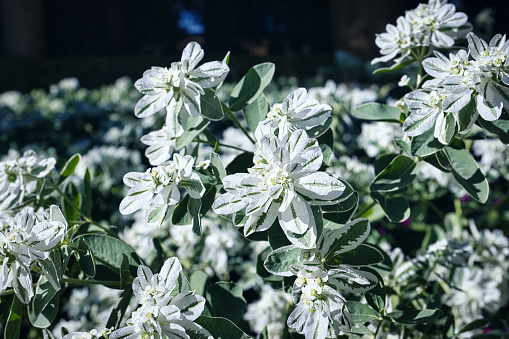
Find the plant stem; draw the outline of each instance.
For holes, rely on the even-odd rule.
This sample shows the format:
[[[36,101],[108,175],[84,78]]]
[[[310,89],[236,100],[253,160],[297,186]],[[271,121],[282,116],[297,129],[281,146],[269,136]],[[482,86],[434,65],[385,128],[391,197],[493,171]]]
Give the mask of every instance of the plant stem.
[[[377,204],[375,203],[377,202],[373,201],[367,205],[364,209],[359,212],[356,212],[354,218],[354,219],[360,217],[367,212],[373,207]]]
[[[112,281],[107,281],[91,280],[87,280],[71,278],[62,278],[61,281],[63,283],[79,284],[86,285],[96,285],[113,286],[118,287],[120,284],[120,282]]]
[[[383,324],[383,320],[382,318],[379,322],[379,323],[374,334],[373,338],[376,339],[377,336],[381,328],[382,322]]]
[[[217,143],[218,145],[224,147],[233,149],[238,150],[244,152],[250,152],[248,151],[238,147],[222,143],[218,142]],[[210,146],[213,146],[211,145],[205,141],[200,139],[197,139],[196,142],[199,142],[207,144]]]
[[[431,201],[427,199],[421,199],[421,201],[422,201],[435,212],[440,219],[445,219],[445,214]]]
[[[242,131],[254,145],[256,143],[254,139],[250,136],[248,131],[243,127],[239,121],[235,116],[229,107],[223,103],[221,103],[224,111],[227,114],[237,127],[239,127]]]

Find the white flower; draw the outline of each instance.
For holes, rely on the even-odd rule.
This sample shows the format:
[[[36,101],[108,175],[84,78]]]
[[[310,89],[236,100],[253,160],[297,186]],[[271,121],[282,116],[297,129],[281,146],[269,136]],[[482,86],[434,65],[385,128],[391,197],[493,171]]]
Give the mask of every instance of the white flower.
[[[284,135],[299,129],[308,131],[313,128],[325,122],[330,115],[332,110],[329,105],[321,104],[316,100],[312,99],[307,99],[307,92],[305,88],[299,88],[290,93],[281,104],[274,104],[268,113],[267,117],[264,121],[260,122],[255,132],[255,136],[259,141],[263,135],[272,134],[278,129],[278,138],[282,139]]]
[[[312,248],[316,239],[316,226],[311,205],[332,204],[339,199],[345,187],[341,181],[324,172],[320,172],[323,156],[316,140],[308,137],[305,131],[297,130],[290,135],[280,139],[273,135],[264,136],[255,146],[254,167],[248,169],[249,173],[239,173],[227,176],[222,180],[226,193],[220,196],[213,204],[213,209],[216,213],[230,215],[245,209],[244,233],[246,236],[254,232],[269,229],[277,217],[284,232],[290,241],[299,247]]]
[[[149,116],[165,108],[167,112],[166,124],[175,136],[181,136],[184,130],[181,124],[185,124],[187,117],[184,112],[192,116],[198,116],[201,112],[200,96],[204,94],[204,89],[214,87],[223,81],[229,71],[228,67],[224,62],[212,61],[196,67],[203,57],[204,53],[200,45],[195,42],[190,42],[183,51],[181,61],[172,63],[170,68],[154,67],[144,73],[143,77],[135,82],[135,87],[144,95],[135,106],[135,116],[142,118]]]
[[[97,329],[93,329],[89,331],[85,332],[72,332],[64,336],[62,339],[95,339],[108,338],[109,334],[113,331],[113,327],[111,328],[104,328],[99,331]]]
[[[398,83],[398,86],[401,87],[405,87],[409,85],[410,77],[406,76],[408,75],[403,75]]]
[[[133,282],[133,289],[136,297],[141,305],[126,322],[127,326],[114,331],[109,338],[114,339],[127,337],[132,338],[162,338],[164,334],[169,337],[190,338],[191,334],[213,339],[209,332],[194,322],[202,313],[205,305],[205,300],[202,296],[194,295],[194,291],[187,291],[184,285],[185,280],[179,260],[173,257],[166,260],[159,274],[153,274],[149,267],[142,265],[138,268],[138,275]]]
[[[173,161],[168,162],[157,167],[148,169],[145,173],[133,172],[127,173],[124,177],[124,183],[130,187],[126,197],[122,201],[120,205],[120,212],[125,215],[132,213],[147,205],[151,206],[147,212],[146,219],[149,224],[160,225],[171,215],[170,209],[180,202],[181,194],[179,188],[185,188],[191,198],[198,199],[203,196],[205,189],[198,175],[193,170],[194,158],[188,155],[182,156],[176,153],[173,156]]]
[[[453,46],[456,38],[464,37],[471,28],[471,25],[467,23],[468,16],[463,13],[456,13],[455,5],[447,4],[447,0],[430,0],[428,4],[419,4],[418,7],[412,10],[406,11],[405,16],[400,16],[397,20],[397,26],[389,24],[386,27],[387,32],[378,35],[375,41],[383,56],[378,58],[373,59],[372,64],[391,60],[400,55],[396,62],[399,63],[412,52],[412,50],[419,47],[432,46],[440,48],[449,47]]]
[[[40,268],[42,273],[48,280],[56,291],[60,290],[59,280],[54,264],[49,255],[49,251],[62,241],[67,224],[63,222],[63,216],[60,210],[56,205],[52,205],[49,218],[44,215],[35,213],[33,208],[27,207],[15,216],[16,223],[4,225],[0,237],[0,261],[2,265],[0,269],[0,292],[5,290],[10,284],[21,302],[27,304],[34,295],[31,271],[31,266],[35,261]]]
[[[173,131],[163,125],[163,128],[157,131],[150,132],[150,133],[141,137],[140,141],[144,144],[149,146],[145,152],[145,156],[148,158],[151,165],[156,166],[161,164],[170,159],[175,149],[176,136],[174,135]]]
[[[290,328],[295,328],[299,334],[304,334],[306,339],[323,339],[327,337],[336,337],[342,334],[341,325],[343,323],[350,329],[351,325],[350,313],[346,307],[346,299],[333,287],[328,284],[328,275],[321,268],[310,266],[303,266],[305,267],[294,268],[293,272],[297,277],[294,283],[292,294],[296,307],[289,317],[287,323]]]
[[[357,139],[358,146],[365,150],[367,155],[371,158],[373,158],[382,153],[388,152],[394,152],[397,150],[393,142],[394,139],[402,136],[401,128],[392,123],[380,122],[375,122],[371,123],[363,123],[361,127],[361,132]]]
[[[500,116],[504,107],[507,109],[509,105],[509,41],[506,41],[506,37],[499,34],[495,35],[488,45],[484,40],[480,39],[471,32],[467,36],[469,44],[469,51],[474,60],[473,64],[476,69],[476,73],[473,81],[478,94],[477,99],[477,108],[481,117],[485,120],[490,121],[497,120]]]
[[[406,103],[411,114],[408,116],[403,125],[403,131],[410,136],[415,136],[420,135],[434,127],[434,137],[438,139],[442,144],[449,144],[458,129],[459,119],[459,110],[467,105],[470,101],[470,96],[467,96],[462,93],[452,93],[440,87],[433,87],[429,88],[421,89],[408,93],[404,98]]]
[[[38,179],[41,179],[48,175],[55,166],[56,161],[53,157],[42,159],[38,158],[37,154],[33,150],[25,151],[23,156],[17,159],[0,162],[0,210],[6,209],[11,204],[16,203],[20,203],[26,195],[35,192]]]

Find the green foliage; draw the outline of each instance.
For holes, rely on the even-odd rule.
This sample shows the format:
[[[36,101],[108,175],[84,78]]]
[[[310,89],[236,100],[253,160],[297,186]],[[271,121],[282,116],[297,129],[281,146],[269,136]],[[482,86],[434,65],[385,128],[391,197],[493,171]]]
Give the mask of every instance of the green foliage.
[[[201,316],[195,320],[196,323],[202,326],[209,331],[214,338],[231,339],[246,339],[251,338],[239,328],[232,322],[228,319],[217,317]]]
[[[352,115],[357,118],[366,120],[379,121],[396,122],[400,123],[400,118],[401,112],[399,108],[378,103],[367,103],[355,107],[352,111]]]
[[[21,326],[22,322],[23,304],[15,295],[12,302],[11,308],[7,322],[5,325],[4,334],[4,338],[9,338],[16,339],[20,337]]]
[[[80,154],[76,154],[69,158],[68,160],[62,169],[60,173],[59,182],[58,180],[59,185],[61,183],[67,178],[73,174],[77,166],[81,159],[81,155]]]
[[[230,282],[218,282],[209,286],[206,292],[206,298],[213,316],[222,317],[229,319],[234,323],[236,323],[241,319],[246,307],[246,301],[243,296],[242,288],[234,283]]]
[[[243,109],[248,105],[256,101],[259,96],[271,81],[275,70],[274,64],[270,63],[263,63],[252,67],[233,89],[230,98],[229,104],[232,111],[239,111]]]

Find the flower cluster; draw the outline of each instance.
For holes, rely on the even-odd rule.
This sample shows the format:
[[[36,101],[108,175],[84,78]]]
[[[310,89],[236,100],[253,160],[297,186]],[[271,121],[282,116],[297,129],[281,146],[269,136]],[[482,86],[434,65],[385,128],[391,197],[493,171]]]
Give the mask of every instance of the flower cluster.
[[[424,83],[423,88],[412,92],[405,96],[405,101],[411,114],[405,121],[402,130],[410,136],[417,136],[434,127],[434,136],[443,144],[448,144],[456,132],[467,133],[479,115],[486,121],[496,120],[501,116],[503,108],[509,107],[509,41],[499,34],[493,37],[489,44],[472,33],[468,33],[469,51],[462,50],[448,57],[436,51],[435,56],[424,60],[423,65],[425,71],[436,79]]]
[[[446,0],[430,0],[428,4],[419,4],[417,8],[407,11],[404,16],[400,16],[397,20],[397,25],[388,24],[386,27],[387,32],[377,35],[375,42],[380,49],[381,57],[373,59],[372,64],[391,60],[400,55],[396,62],[399,63],[413,52],[416,48],[432,46],[439,48],[452,47],[456,38],[464,37],[471,27],[467,22],[467,15],[464,13],[456,13],[456,7],[452,4],[448,4]]]
[[[166,120],[166,125],[174,136],[181,136],[184,131],[185,122],[189,116],[198,116],[201,112],[201,96],[205,93],[204,89],[215,87],[221,83],[228,73],[229,69],[225,62],[214,61],[206,63],[198,67],[197,66],[204,56],[204,51],[198,43],[190,42],[183,51],[181,61],[172,63],[170,68],[154,67],[144,73],[142,78],[135,82],[135,87],[144,95],[136,105],[134,113],[138,117],[143,118],[151,115],[165,108],[167,113]]]
[[[282,140],[271,134],[263,136],[255,146],[254,165],[247,173],[239,173],[227,176],[223,180],[224,187],[227,192],[219,197],[213,204],[214,211],[219,214],[229,215],[243,211],[246,217],[239,225],[244,225],[244,234],[247,236],[254,232],[268,230],[277,218],[284,232],[290,241],[297,246],[308,248],[313,247],[317,236],[316,224],[311,205],[332,204],[339,199],[344,190],[345,186],[340,180],[327,173],[319,171],[323,159],[323,155],[316,139],[309,138],[304,130],[297,130],[289,136],[285,135]]]
[[[120,205],[120,212],[125,215],[130,214],[138,210],[144,206],[151,206],[147,211],[146,218],[147,223],[154,225],[160,225],[171,216],[172,209],[180,201],[181,195],[179,188],[184,188],[188,193],[191,198],[198,199],[203,196],[205,189],[198,175],[193,172],[194,158],[188,155],[182,156],[179,154],[175,153],[172,161],[167,162],[157,167],[151,168],[144,173],[136,172],[127,173],[124,177],[124,183],[130,187],[127,195],[122,201]]]
[[[22,156],[16,159],[8,160],[0,162],[0,211],[5,210],[11,206],[21,203],[26,195],[36,192],[38,181],[48,175],[55,166],[56,161],[53,157],[40,159],[34,151],[30,150],[25,152]]]
[[[59,278],[56,269],[49,252],[62,241],[67,224],[60,210],[56,205],[52,205],[49,212],[36,212],[30,207],[25,208],[11,219],[7,216],[0,219],[1,224],[0,241],[0,292],[4,291],[7,287],[12,286],[16,295],[21,302],[28,304],[34,295],[31,271],[31,265],[36,262],[42,273],[47,279],[55,290],[60,290]]]
[[[138,275],[133,282],[133,290],[140,306],[133,312],[131,318],[127,320],[127,325],[111,333],[109,339],[126,338],[157,338],[161,339],[166,337],[173,338],[188,338],[199,336],[205,338],[212,339],[210,333],[194,321],[200,316],[204,309],[205,300],[202,296],[196,295],[186,287],[186,279],[183,274],[181,264],[177,258],[173,257],[166,260],[159,273],[153,274],[149,267],[142,265],[138,267]]]

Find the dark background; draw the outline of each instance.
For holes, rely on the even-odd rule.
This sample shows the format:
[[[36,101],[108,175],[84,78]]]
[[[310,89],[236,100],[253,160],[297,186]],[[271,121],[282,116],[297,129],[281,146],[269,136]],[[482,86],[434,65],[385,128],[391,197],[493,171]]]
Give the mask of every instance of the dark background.
[[[386,23],[393,23],[406,10],[415,8],[420,1],[408,0],[148,0],[0,0],[0,92],[7,90],[27,91],[37,87],[45,87],[65,77],[76,76],[84,87],[96,87],[126,75],[135,80],[150,66],[169,66],[170,62],[180,60],[181,51],[189,41],[198,41],[205,50],[205,61],[222,59],[228,50],[232,52],[230,80],[238,80],[250,66],[263,61],[276,62],[277,75],[287,75],[301,78],[314,76],[320,66],[335,64],[337,52],[365,60],[378,56],[380,52],[374,42],[375,34],[384,32]],[[467,13],[478,34],[488,39],[495,33],[509,33],[507,16],[509,1],[483,0],[452,1],[459,11]],[[476,24],[476,17],[484,8],[490,8],[494,21],[490,24]]]

